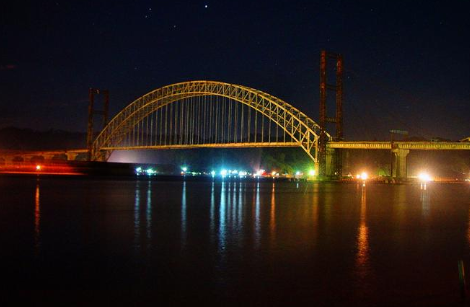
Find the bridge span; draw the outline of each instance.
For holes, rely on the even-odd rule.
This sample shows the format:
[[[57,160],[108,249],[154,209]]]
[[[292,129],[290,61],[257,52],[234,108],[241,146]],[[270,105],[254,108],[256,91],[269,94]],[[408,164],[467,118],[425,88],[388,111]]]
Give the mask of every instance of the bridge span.
[[[0,152],[0,162],[16,161],[21,160],[25,161],[41,157],[47,161],[59,156],[68,160],[75,160],[80,154],[82,158],[86,152],[89,161],[107,161],[112,152],[118,150],[144,150],[206,148],[300,147],[311,159],[317,172],[329,176],[335,175],[333,169],[341,163],[338,152],[343,149],[384,150],[391,150],[395,155],[394,177],[406,178],[406,157],[410,150],[470,150],[470,142],[346,141],[337,141],[310,117],[288,103],[267,93],[246,86],[206,80],[177,83],[158,88],[138,98],[124,108],[110,120],[96,137],[92,134],[88,136],[89,140],[87,149],[22,152]],[[336,139],[341,139],[337,134]]]
[[[6,163],[21,162],[28,162],[38,158],[48,161],[61,156],[65,157],[65,160],[71,161],[75,160],[81,154],[85,154],[88,152],[87,149],[72,149],[68,150],[44,150],[40,151],[20,150],[0,150],[0,162]]]
[[[411,150],[429,151],[432,150],[470,150],[470,142],[437,142],[415,141],[331,141],[327,143],[327,159],[326,163],[327,167],[327,175],[333,175],[333,167],[335,150],[347,149],[366,150],[390,150],[394,155],[394,168],[392,172],[396,178],[407,178],[407,156]]]
[[[436,142],[414,141],[392,141],[394,142],[386,141],[331,141],[327,143],[327,147],[333,149],[352,149],[375,150],[390,150],[394,149],[411,150],[470,150],[470,142]]]

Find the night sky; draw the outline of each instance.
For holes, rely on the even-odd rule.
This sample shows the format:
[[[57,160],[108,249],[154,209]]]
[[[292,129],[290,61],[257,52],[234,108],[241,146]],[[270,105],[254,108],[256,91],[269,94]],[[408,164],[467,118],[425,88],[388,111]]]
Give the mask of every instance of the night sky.
[[[2,2],[0,13],[0,127],[13,126],[45,130],[50,128],[86,132],[88,87],[106,88],[110,90],[110,111],[113,116],[126,105],[151,90],[177,82],[205,79],[245,85],[267,92],[292,104],[317,121],[319,98],[319,56],[322,49],[343,54],[345,63],[344,89],[345,139],[387,139],[389,129],[405,129],[415,136],[448,138],[455,140],[470,136],[470,35],[469,0],[435,1],[148,1],[56,1]]]

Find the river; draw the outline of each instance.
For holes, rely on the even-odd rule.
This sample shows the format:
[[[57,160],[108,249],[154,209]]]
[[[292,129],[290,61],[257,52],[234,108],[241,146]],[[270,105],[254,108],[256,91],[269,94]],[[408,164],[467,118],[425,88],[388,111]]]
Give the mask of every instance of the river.
[[[213,182],[141,180],[120,178],[7,176],[0,176],[0,271],[4,284],[1,291],[2,299],[66,306],[74,304],[81,305],[195,305],[200,302],[206,305],[283,306],[431,306],[460,305],[458,263],[461,259],[470,269],[470,184],[391,185],[377,184],[250,181],[217,181]]]

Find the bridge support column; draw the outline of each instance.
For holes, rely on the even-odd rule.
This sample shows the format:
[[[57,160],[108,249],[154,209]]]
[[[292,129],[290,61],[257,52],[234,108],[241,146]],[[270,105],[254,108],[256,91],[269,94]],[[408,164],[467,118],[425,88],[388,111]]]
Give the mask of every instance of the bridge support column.
[[[54,155],[52,154],[47,155],[43,154],[42,156],[43,156],[45,161],[51,161],[53,159]]]
[[[409,153],[409,150],[403,149],[393,149],[392,152],[394,155],[394,165],[392,171],[392,177],[399,179],[406,179],[407,177],[407,163],[406,158]]]
[[[326,148],[325,167],[325,176],[327,177],[331,177],[335,176],[335,171],[336,167],[335,162],[336,162],[335,155],[336,153],[335,149],[333,149],[328,147]]]
[[[67,161],[74,161],[78,155],[77,153],[65,153],[66,157],[67,157]]]

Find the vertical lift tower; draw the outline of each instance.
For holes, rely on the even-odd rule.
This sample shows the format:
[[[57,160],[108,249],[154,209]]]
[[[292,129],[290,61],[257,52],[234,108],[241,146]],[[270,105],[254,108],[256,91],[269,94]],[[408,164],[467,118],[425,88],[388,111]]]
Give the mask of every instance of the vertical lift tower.
[[[320,99],[319,124],[321,129],[319,149],[320,165],[320,176],[333,177],[340,177],[342,170],[342,153],[339,149],[333,150],[327,148],[327,143],[328,139],[325,133],[327,124],[331,123],[335,125],[335,131],[334,140],[339,141],[343,140],[343,112],[342,108],[343,98],[343,84],[342,80],[343,70],[343,58],[341,54],[332,53],[323,50],[321,51],[320,66]],[[327,98],[327,93],[332,91],[335,95],[336,104],[335,117],[328,117]],[[333,60],[336,62],[336,66],[333,70],[336,70],[336,79],[335,84],[328,83],[327,74],[329,60]],[[332,68],[330,64],[330,71]]]
[[[109,90],[102,90],[93,88],[89,88],[89,98],[88,115],[87,138],[87,147],[88,153],[87,160],[91,162],[92,146],[95,138],[94,127],[94,115],[102,115],[102,128],[104,128],[108,122],[109,97]],[[103,110],[95,109],[95,95],[103,96]]]

